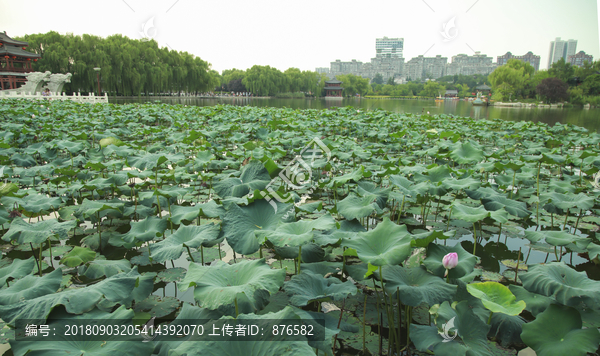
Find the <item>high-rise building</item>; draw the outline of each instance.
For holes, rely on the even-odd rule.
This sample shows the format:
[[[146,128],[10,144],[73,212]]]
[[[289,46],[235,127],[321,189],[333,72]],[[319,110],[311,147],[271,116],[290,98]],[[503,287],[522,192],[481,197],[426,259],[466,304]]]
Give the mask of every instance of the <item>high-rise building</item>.
[[[472,57],[465,54],[459,54],[452,57],[452,63],[449,63],[446,67],[446,71],[445,75],[474,75],[479,74],[486,75],[492,72],[497,67],[497,63],[492,63],[493,58],[481,53],[478,50]]]
[[[555,41],[551,41],[550,46],[548,64],[549,69],[553,63],[558,62],[562,57],[566,62],[569,55],[575,55],[576,51],[577,44],[577,40],[570,39],[566,41],[561,40],[558,36]]]
[[[442,57],[440,54],[435,57],[425,57],[422,55],[413,58],[406,63],[404,67],[404,76],[412,80],[418,80],[427,78],[430,79],[437,79],[445,75],[447,62],[447,57]]]
[[[524,55],[520,56],[514,56],[511,52],[507,52],[506,54],[501,56],[497,56],[497,65],[499,66],[503,65],[507,63],[509,59],[516,59],[530,64],[534,67],[535,71],[539,71],[540,59],[540,55],[535,55],[530,51]]]
[[[581,51],[576,54],[570,55],[567,58],[567,63],[569,63],[574,66],[583,66],[584,62],[588,62],[591,64],[593,61],[593,56],[587,54],[583,51]]]
[[[403,46],[404,38],[392,38],[384,37],[382,38],[376,38],[376,58],[403,58]]]

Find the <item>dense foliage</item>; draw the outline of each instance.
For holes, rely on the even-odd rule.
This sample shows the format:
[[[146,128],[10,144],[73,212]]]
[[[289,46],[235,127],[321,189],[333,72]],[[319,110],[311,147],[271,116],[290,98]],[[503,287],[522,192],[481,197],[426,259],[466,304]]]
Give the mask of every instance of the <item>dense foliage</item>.
[[[0,238],[0,319],[12,328],[18,319],[37,319],[56,327],[62,318],[75,325],[89,319],[142,324],[154,317],[156,325],[181,325],[186,320],[233,322],[297,319],[322,331],[322,340],[213,342],[204,337],[150,338],[138,343],[107,339],[84,341],[73,337],[52,341],[15,340],[6,328],[1,342],[9,341],[14,355],[47,354],[60,350],[70,354],[185,355],[226,355],[403,354],[403,348],[436,355],[474,355],[513,354],[529,345],[539,355],[582,355],[597,351],[600,340],[600,244],[596,236],[600,219],[600,135],[572,125],[504,121],[357,110],[352,107],[329,110],[300,110],[230,106],[192,107],[161,105],[104,105],[8,100],[0,101]]]
[[[197,93],[211,91],[219,84],[217,76],[210,69],[211,65],[200,58],[186,52],[178,52],[165,47],[159,48],[155,40],[140,40],[130,39],[121,35],[114,35],[106,38],[90,35],[77,36],[72,34],[62,35],[52,31],[45,34],[36,34],[24,36],[18,39],[29,42],[28,50],[41,55],[41,59],[33,64],[34,71],[61,73],[72,73],[71,83],[65,85],[65,92],[97,92],[97,76],[94,67],[101,67],[101,89],[111,95],[123,95],[127,96],[145,94]]]

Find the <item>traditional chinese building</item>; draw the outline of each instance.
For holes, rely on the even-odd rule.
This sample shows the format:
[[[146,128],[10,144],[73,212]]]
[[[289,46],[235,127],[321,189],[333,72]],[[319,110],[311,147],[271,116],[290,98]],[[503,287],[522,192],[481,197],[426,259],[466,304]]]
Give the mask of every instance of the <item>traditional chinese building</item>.
[[[26,73],[33,72],[32,63],[40,58],[40,55],[25,50],[29,43],[21,41],[18,41],[11,38],[4,32],[0,32],[0,87],[2,90],[7,89],[17,89],[27,81],[26,77]]]
[[[341,98],[342,96],[343,87],[341,87],[342,82],[335,79],[328,81],[325,82],[326,86],[324,87],[325,91],[326,95],[325,93],[326,98],[329,97],[337,97]]]

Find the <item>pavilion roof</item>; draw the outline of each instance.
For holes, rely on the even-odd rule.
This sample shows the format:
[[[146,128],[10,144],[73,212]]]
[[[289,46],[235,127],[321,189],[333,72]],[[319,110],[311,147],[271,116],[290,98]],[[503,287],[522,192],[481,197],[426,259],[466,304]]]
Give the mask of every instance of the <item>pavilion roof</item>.
[[[6,45],[0,47],[0,60],[5,56],[7,55],[12,56],[16,56],[30,58],[40,58],[42,57],[38,54],[33,53],[22,49],[22,48],[14,46]]]
[[[338,84],[342,83],[342,82],[336,79],[332,79],[332,80],[325,81],[326,84]]]
[[[324,88],[324,89],[329,90],[342,90],[345,88],[338,86],[327,86],[325,87]]]
[[[476,89],[481,90],[491,90],[491,87],[487,86],[486,84],[482,84],[482,85],[476,87]]]
[[[28,42],[21,41],[15,40],[10,37],[6,34],[6,31],[2,32],[0,32],[0,42],[7,44],[9,44],[22,47],[24,46],[28,46]]]

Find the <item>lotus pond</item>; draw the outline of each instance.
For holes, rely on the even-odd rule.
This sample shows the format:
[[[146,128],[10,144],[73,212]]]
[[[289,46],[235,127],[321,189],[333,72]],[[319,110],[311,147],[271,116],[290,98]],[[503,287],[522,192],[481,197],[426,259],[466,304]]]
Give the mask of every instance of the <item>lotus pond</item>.
[[[88,105],[63,102],[4,101],[0,101],[0,222],[1,226],[0,293],[1,342],[11,344],[7,355],[376,355],[513,355],[528,346],[539,355],[597,355],[600,341],[600,243],[595,235],[600,221],[600,135],[577,126],[408,114],[340,108],[328,110],[301,110],[230,106],[188,107],[159,104]],[[44,340],[18,336],[24,319],[52,328],[66,323],[85,326],[97,321],[122,325],[178,326],[192,320],[223,323],[296,321],[319,331],[320,339],[269,338],[213,340],[197,335],[137,335],[134,342],[113,335],[98,339],[61,335]]]

